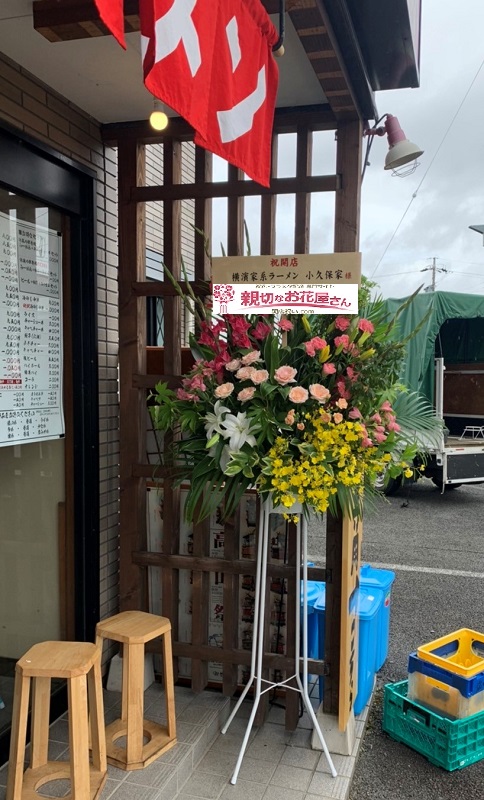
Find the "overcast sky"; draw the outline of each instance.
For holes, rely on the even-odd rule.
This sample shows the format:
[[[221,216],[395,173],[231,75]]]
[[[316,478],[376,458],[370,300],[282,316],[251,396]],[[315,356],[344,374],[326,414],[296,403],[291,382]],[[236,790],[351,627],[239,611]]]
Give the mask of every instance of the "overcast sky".
[[[431,286],[432,270],[422,272],[436,259],[436,289],[484,294],[484,257],[483,236],[468,229],[469,225],[484,224],[484,0],[422,0],[420,88],[376,93],[376,102],[380,116],[386,113],[396,115],[407,137],[425,151],[414,174],[404,178],[394,177],[383,169],[387,149],[387,137],[375,137],[363,183],[361,213],[361,249],[363,257],[363,273],[377,282],[379,292],[387,297],[404,297],[422,285]],[[310,242],[310,253],[333,252],[334,196],[329,192],[312,199]],[[276,227],[276,254],[294,253],[294,196],[278,196]],[[313,174],[334,174],[336,150],[333,131],[314,134],[313,151]],[[287,135],[279,139],[278,177],[295,175],[295,135]],[[259,254],[260,197],[246,198],[244,215],[248,225],[253,255]],[[220,255],[220,241],[226,247],[226,201],[214,201],[213,255]],[[215,157],[215,177],[226,178],[226,163]]]
[[[432,271],[422,272],[436,258],[437,269],[445,268],[448,272],[436,272],[436,289],[484,294],[484,256],[483,237],[469,229],[469,225],[484,223],[484,0],[422,0],[421,67],[420,88],[376,93],[379,114],[391,113],[397,116],[407,137],[425,151],[415,172],[406,178],[393,177],[381,170],[387,150],[386,137],[375,139],[363,184],[361,243],[364,273],[377,281],[383,296],[402,297],[423,283],[428,286],[432,280]]]

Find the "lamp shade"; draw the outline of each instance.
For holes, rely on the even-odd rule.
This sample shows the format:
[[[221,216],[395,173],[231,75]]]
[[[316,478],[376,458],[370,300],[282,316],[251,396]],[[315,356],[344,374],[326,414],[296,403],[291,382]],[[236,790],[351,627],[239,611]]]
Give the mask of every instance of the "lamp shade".
[[[389,149],[385,161],[384,170],[393,170],[402,166],[418,158],[424,152],[421,148],[407,139],[396,117],[388,114],[385,123],[385,130],[387,134]]]

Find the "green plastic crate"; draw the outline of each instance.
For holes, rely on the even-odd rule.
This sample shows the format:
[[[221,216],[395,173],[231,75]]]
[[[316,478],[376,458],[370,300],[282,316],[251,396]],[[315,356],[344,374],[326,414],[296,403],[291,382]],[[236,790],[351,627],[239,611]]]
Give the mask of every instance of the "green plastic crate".
[[[385,685],[384,698],[383,728],[392,738],[407,745],[423,755],[432,763],[449,771],[462,768],[484,758],[484,711],[461,719],[449,720],[407,698],[408,680]]]

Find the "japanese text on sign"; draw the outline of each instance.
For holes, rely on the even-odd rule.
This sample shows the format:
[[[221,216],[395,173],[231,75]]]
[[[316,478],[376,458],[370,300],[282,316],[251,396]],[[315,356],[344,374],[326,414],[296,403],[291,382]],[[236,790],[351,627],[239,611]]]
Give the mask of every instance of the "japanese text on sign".
[[[353,314],[358,312],[358,284],[333,285],[303,284],[272,285],[268,284],[214,284],[212,288],[213,296],[213,309],[216,314],[246,314],[250,313],[269,314]]]
[[[29,223],[25,223],[0,213],[0,447],[31,441],[39,441],[58,438],[64,434],[64,422],[62,404],[62,367],[61,238],[58,233]]]
[[[359,284],[361,273],[361,253],[335,253],[333,254],[300,254],[277,256],[270,255],[260,256],[225,257],[212,259],[212,280],[214,284],[298,284]]]

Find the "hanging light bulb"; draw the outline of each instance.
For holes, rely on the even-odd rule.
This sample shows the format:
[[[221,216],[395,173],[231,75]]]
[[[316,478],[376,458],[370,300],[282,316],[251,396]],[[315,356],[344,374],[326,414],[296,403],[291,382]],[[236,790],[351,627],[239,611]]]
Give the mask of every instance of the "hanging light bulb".
[[[164,107],[160,100],[154,97],[154,105],[149,120],[151,125],[155,130],[160,131],[164,130],[168,125],[169,120],[164,110]]]

